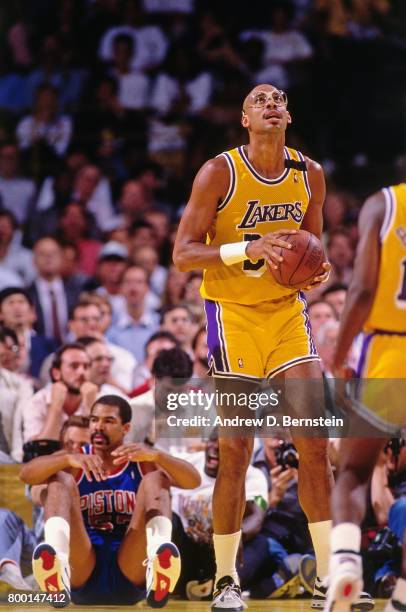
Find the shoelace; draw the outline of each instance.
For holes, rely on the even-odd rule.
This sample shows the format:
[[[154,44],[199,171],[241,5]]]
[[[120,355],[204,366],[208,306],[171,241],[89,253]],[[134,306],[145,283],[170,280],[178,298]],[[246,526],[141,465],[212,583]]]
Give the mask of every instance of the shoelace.
[[[211,605],[216,604],[221,602],[221,597],[228,597],[230,594],[232,603],[237,603],[241,605],[245,608],[248,607],[242,599],[240,594],[233,585],[227,585],[220,591],[213,601]]]

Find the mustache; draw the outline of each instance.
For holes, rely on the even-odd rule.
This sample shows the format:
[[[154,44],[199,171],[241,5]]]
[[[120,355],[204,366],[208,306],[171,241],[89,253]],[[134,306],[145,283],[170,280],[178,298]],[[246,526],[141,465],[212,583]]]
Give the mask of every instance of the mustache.
[[[91,435],[91,439],[92,443],[93,441],[96,436],[101,437],[99,436],[103,437],[106,442],[107,443],[111,442],[110,441],[108,437],[104,433],[100,432],[96,432],[92,434]]]

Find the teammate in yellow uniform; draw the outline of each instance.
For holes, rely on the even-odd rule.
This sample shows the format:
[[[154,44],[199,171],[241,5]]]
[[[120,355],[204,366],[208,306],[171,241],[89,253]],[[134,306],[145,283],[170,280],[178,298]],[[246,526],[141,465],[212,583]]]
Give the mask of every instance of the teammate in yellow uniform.
[[[174,250],[174,262],[181,271],[204,269],[202,292],[206,302],[209,357],[217,389],[233,391],[264,377],[311,379],[321,380],[321,372],[311,333],[304,298],[295,290],[278,286],[265,264],[277,267],[282,260],[272,247],[291,248],[283,237],[302,228],[320,237],[322,229],[322,207],[325,196],[325,183],[321,166],[285,145],[285,131],[291,119],[285,94],[267,83],[256,87],[244,99],[241,123],[248,130],[249,144],[236,148],[206,162],[197,174],[189,201],[180,224]],[[253,441],[247,437],[224,437],[219,439],[220,463],[213,498],[214,545],[217,569],[213,610],[241,611],[243,607],[235,564],[245,506],[245,474],[251,457]],[[326,439],[294,439],[299,455],[299,498],[308,519],[317,559],[318,575],[324,577],[328,567],[328,536],[331,528],[329,497],[332,481]],[[315,404],[312,397],[299,393],[294,405],[300,414],[319,414],[323,407]],[[325,591],[317,579],[312,605],[321,609],[325,602]],[[325,263],[325,273],[313,281],[325,281],[330,267]]]
[[[371,424],[377,429],[377,437],[368,439],[349,438],[341,441],[339,475],[333,492],[332,503],[334,526],[331,536],[332,557],[330,561],[328,609],[348,610],[362,586],[362,565],[360,555],[361,530],[359,526],[365,513],[368,484],[377,459],[386,441],[385,435],[400,436],[406,425],[406,411],[404,405],[404,383],[392,379],[406,379],[406,183],[380,190],[366,201],[360,213],[359,224],[360,240],[358,246],[353,276],[342,317],[335,358],[335,369],[338,377],[354,337],[363,329],[364,339],[358,369],[361,393],[353,409],[365,418],[365,423]],[[406,610],[406,563],[404,560],[402,575],[386,611]]]

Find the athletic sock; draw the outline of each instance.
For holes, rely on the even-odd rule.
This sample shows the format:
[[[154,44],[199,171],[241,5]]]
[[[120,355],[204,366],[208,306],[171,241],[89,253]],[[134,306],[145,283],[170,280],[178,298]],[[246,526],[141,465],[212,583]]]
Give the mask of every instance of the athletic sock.
[[[308,525],[315,553],[317,566],[317,575],[322,581],[327,575],[329,566],[330,544],[329,546],[332,521],[330,520],[311,523]]]
[[[69,554],[70,530],[70,526],[66,520],[59,516],[55,516],[46,520],[44,526],[44,538],[46,543],[52,546],[55,550],[68,558]]]
[[[236,568],[236,561],[241,535],[241,530],[231,534],[213,534],[213,538],[216,564],[216,573],[215,584],[217,584],[218,580],[225,576],[231,576],[237,585],[240,582]]]
[[[333,554],[342,550],[354,552],[359,554],[361,545],[361,530],[359,526],[353,523],[347,522],[339,524],[332,528],[330,537],[331,549],[332,554]]]
[[[5,582],[10,585],[14,588],[22,590],[26,590],[30,589],[30,585],[25,581],[22,575],[21,570],[19,566],[14,560],[0,560],[0,580]]]
[[[161,515],[150,519],[146,525],[147,551],[147,556],[151,559],[160,545],[171,541],[172,531],[172,523],[170,519]]]
[[[406,579],[401,577],[397,579],[397,582],[394,591],[392,594],[391,599],[393,601],[397,601],[404,605],[406,605]]]

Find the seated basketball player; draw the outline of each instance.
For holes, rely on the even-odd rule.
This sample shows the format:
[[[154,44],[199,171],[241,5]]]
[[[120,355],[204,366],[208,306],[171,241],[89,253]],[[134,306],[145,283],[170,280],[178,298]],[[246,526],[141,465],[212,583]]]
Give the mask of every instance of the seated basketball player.
[[[23,467],[20,476],[23,481],[32,485],[48,482],[43,502],[45,511],[45,542],[38,545],[33,554],[33,572],[42,592],[57,593],[66,605],[71,599],[77,604],[133,604],[144,596],[145,580],[147,602],[152,607],[163,607],[175,586],[180,573],[180,561],[178,549],[171,542],[171,509],[169,489],[171,485],[187,489],[200,485],[200,475],[190,464],[158,450],[139,444],[122,444],[129,427],[131,408],[125,399],[108,394],[98,399],[91,409],[90,420],[91,444],[83,447],[81,453],[62,452],[36,458]],[[146,579],[144,563],[146,558]]]

